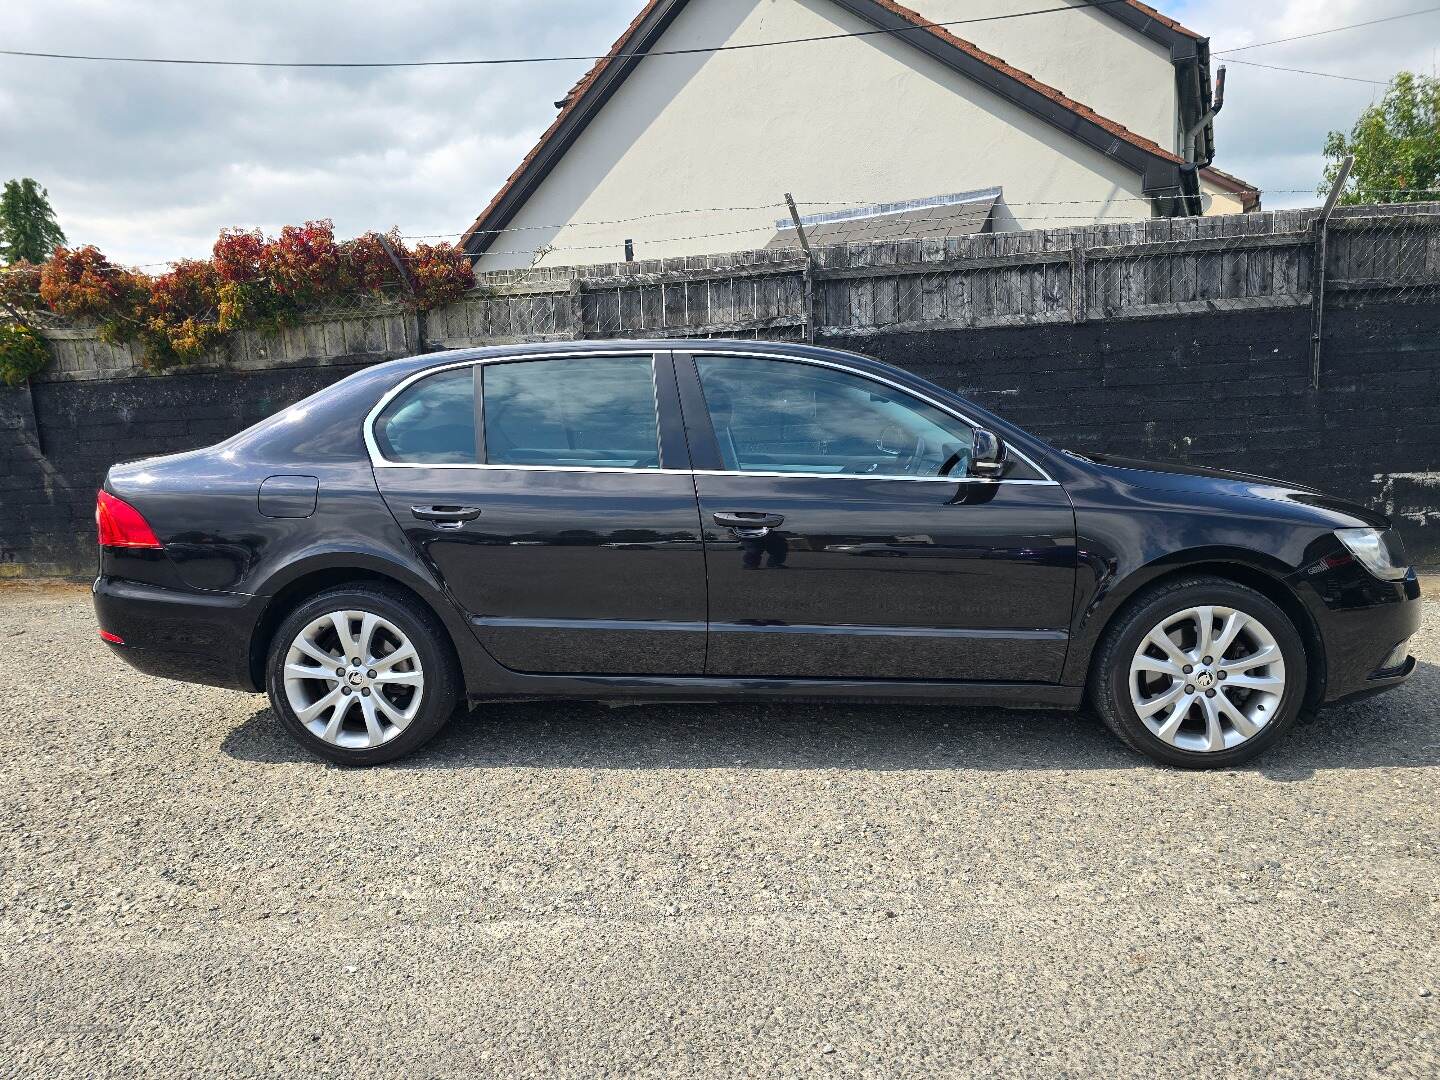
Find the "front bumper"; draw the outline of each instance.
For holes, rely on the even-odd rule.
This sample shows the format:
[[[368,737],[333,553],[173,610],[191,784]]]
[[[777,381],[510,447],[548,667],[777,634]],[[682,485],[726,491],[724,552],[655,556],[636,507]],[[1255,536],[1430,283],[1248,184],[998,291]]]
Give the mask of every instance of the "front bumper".
[[[106,643],[111,650],[139,671],[161,677],[250,692],[260,691],[252,667],[251,644],[266,598],[243,594],[175,589],[101,575],[91,588],[100,629],[121,638],[124,644]]]
[[[1327,597],[1327,604],[1316,614],[1325,647],[1326,669],[1326,703],[1379,693],[1404,683],[1418,666],[1411,656],[1397,666],[1387,659],[1397,647],[1419,631],[1422,619],[1421,590],[1413,570],[1404,580],[1392,583],[1370,580],[1363,595],[1367,602],[1359,602],[1359,593],[1353,593],[1344,600],[1337,596]]]

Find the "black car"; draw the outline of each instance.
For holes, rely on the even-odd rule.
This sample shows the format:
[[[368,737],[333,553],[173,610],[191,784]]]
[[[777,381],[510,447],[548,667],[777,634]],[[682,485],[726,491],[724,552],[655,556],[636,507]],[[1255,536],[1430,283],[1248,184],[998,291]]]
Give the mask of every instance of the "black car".
[[[1271,746],[1303,711],[1402,683],[1416,666],[1407,644],[1420,625],[1419,585],[1398,538],[1381,515],[1308,489],[1247,475],[1078,455],[1057,449],[963,399],[904,371],[854,354],[798,345],[727,341],[553,343],[433,354],[364,369],[214,447],[112,467],[97,500],[101,555],[94,595],[102,639],[143,672],[268,694],[280,721],[312,752],[339,763],[372,765],[424,745],[465,700],[537,699],[938,698],[983,705],[1075,709],[1087,700],[1125,743],[1159,761],[1186,767],[1232,766]]]

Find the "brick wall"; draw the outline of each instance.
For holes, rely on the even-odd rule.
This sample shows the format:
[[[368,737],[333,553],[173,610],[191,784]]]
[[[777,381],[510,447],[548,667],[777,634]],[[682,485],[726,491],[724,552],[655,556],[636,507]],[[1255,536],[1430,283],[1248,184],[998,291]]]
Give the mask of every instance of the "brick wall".
[[[1396,517],[1417,560],[1440,567],[1440,304],[1371,303],[1357,308],[1338,305],[1328,313],[1321,390],[1309,385],[1309,312],[1306,308],[1208,313],[1167,318],[1002,328],[837,335],[819,342],[875,355],[963,393],[1055,443],[1081,449],[1241,469],[1304,482],[1378,506]],[[93,495],[112,462],[211,444],[373,360],[367,355],[315,366],[42,382],[32,388],[0,388],[0,575],[89,574],[94,567]]]
[[[209,446],[360,368],[361,363],[239,372],[181,373],[159,376],[39,383],[30,388],[0,388],[0,576],[84,576],[92,573],[96,562],[93,496],[112,463]]]

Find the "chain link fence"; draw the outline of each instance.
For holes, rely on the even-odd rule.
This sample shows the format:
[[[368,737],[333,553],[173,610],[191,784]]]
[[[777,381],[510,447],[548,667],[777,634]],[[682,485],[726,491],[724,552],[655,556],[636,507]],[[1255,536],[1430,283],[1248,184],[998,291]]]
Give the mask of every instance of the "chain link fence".
[[[1440,204],[1402,204],[1387,207],[1343,208],[1328,222],[1327,292],[1340,297],[1362,299],[1369,296],[1394,302],[1433,302],[1440,299]]]
[[[1195,219],[1168,219],[1052,230],[841,245],[813,249],[814,325],[825,335],[913,328],[983,327],[1151,317],[1207,311],[1301,306],[1315,302],[1318,289],[1325,303],[1363,303],[1369,298],[1403,302],[1435,300],[1440,291],[1440,205],[1412,204],[1402,206],[1342,208],[1324,223],[1319,210],[1292,210]],[[1318,273],[1323,250],[1326,274]]]

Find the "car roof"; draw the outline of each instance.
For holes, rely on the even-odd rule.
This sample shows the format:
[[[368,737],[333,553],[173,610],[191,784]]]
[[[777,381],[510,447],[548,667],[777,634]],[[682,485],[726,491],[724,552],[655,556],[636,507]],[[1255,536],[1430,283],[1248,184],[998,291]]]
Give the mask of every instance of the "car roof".
[[[802,343],[769,340],[660,338],[656,339],[604,339],[560,340],[447,350],[409,358],[399,363],[414,362],[417,368],[430,363],[452,363],[469,359],[492,359],[519,355],[570,354],[610,354],[618,351],[655,352],[675,351],[684,352],[764,352],[774,354],[816,357],[824,356],[871,363],[875,361],[861,354]]]
[[[511,357],[609,355],[619,352],[703,352],[760,353],[781,357],[787,356],[839,362],[859,370],[867,370],[916,385],[927,384],[903,369],[861,354],[804,343],[774,341],[761,339],[687,338],[663,338],[659,339],[605,339],[557,340],[455,349],[421,354],[378,363],[366,369],[382,377],[403,378],[428,369],[468,361],[500,360]]]

